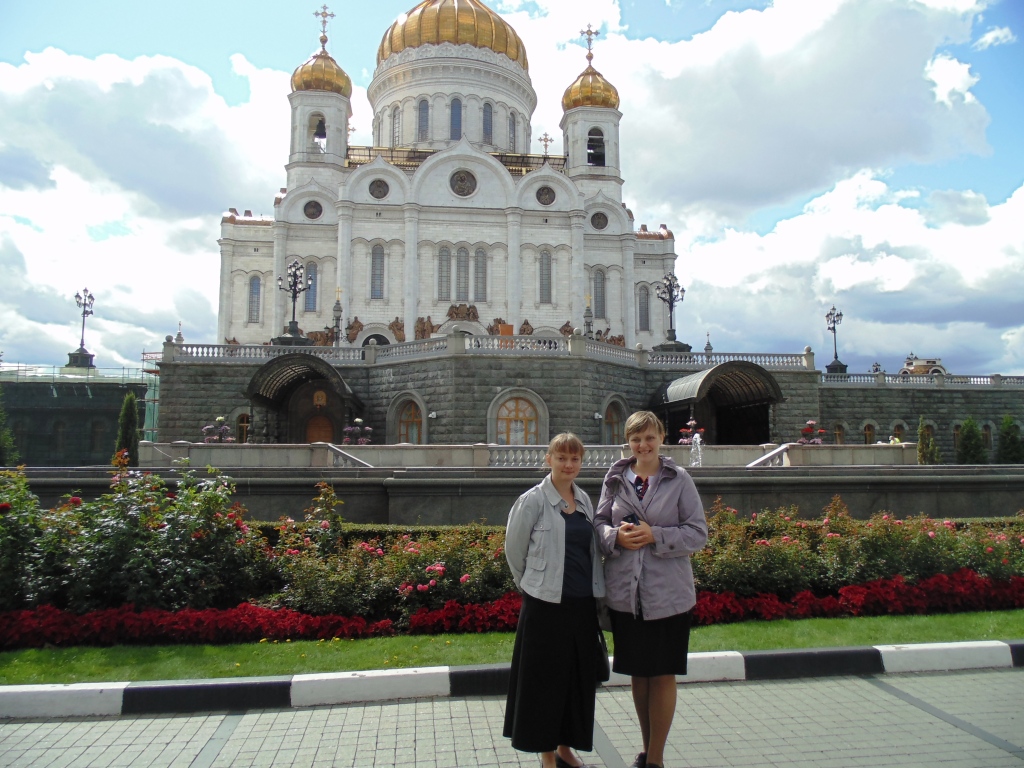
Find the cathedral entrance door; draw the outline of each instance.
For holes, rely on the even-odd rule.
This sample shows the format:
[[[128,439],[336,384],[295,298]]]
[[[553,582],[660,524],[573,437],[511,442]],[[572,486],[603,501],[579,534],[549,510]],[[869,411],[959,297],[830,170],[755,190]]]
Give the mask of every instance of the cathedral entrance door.
[[[323,415],[314,415],[308,421],[306,427],[306,442],[309,443],[319,442],[332,443],[334,439],[334,428],[330,419]]]

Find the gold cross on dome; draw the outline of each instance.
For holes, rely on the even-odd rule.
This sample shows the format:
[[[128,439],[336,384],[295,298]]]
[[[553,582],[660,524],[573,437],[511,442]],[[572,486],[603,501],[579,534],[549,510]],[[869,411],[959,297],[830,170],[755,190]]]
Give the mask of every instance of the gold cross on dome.
[[[593,59],[592,46],[593,38],[600,34],[600,30],[593,30],[589,22],[586,30],[581,30],[579,35],[587,37],[587,45],[588,51],[587,58],[589,62]]]
[[[549,145],[555,141],[546,131],[539,139],[540,143],[544,144],[544,155],[547,156],[548,152]]]
[[[356,127],[353,125],[349,125],[348,130],[348,132],[350,136],[356,131]]]
[[[328,11],[328,7],[325,3],[320,11],[315,11],[313,15],[320,18],[322,27],[322,34],[326,34],[326,31],[328,20],[334,18],[335,14]]]

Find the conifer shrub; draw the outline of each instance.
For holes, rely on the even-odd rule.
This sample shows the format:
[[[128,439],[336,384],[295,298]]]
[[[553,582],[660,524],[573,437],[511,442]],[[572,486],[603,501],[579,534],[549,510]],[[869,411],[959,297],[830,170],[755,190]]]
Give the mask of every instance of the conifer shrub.
[[[1011,415],[1007,414],[1002,419],[999,430],[996,457],[996,462],[1002,464],[1024,464],[1024,442],[1021,437],[1021,430]]]
[[[956,460],[958,464],[988,464],[988,453],[984,446],[981,431],[976,421],[968,416],[961,425],[956,453]]]

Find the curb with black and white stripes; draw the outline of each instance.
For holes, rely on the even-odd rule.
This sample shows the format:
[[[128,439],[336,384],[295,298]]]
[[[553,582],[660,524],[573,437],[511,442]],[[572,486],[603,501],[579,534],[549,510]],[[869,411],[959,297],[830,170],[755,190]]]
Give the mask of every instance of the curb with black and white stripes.
[[[158,714],[288,708],[361,703],[425,697],[453,697],[506,694],[510,670],[508,663],[465,667],[438,667],[269,677],[171,681],[0,686],[0,718],[27,718]],[[764,680],[809,677],[1024,667],[1024,642],[983,641],[764,651],[691,653],[688,658],[688,675],[678,677],[678,683]],[[629,685],[629,678],[614,673],[604,686]]]

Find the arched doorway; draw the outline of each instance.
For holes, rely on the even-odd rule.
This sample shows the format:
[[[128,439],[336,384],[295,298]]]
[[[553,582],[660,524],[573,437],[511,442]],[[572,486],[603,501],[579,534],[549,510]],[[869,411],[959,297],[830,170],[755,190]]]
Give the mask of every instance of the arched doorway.
[[[661,387],[656,393],[651,406],[665,421],[668,431],[668,442],[675,443],[680,429],[684,428],[691,415],[705,431],[705,439],[709,444],[728,445],[756,445],[772,441],[771,419],[772,405],[784,401],[780,387],[772,375],[759,365],[742,361],[731,361],[675,380]]]

